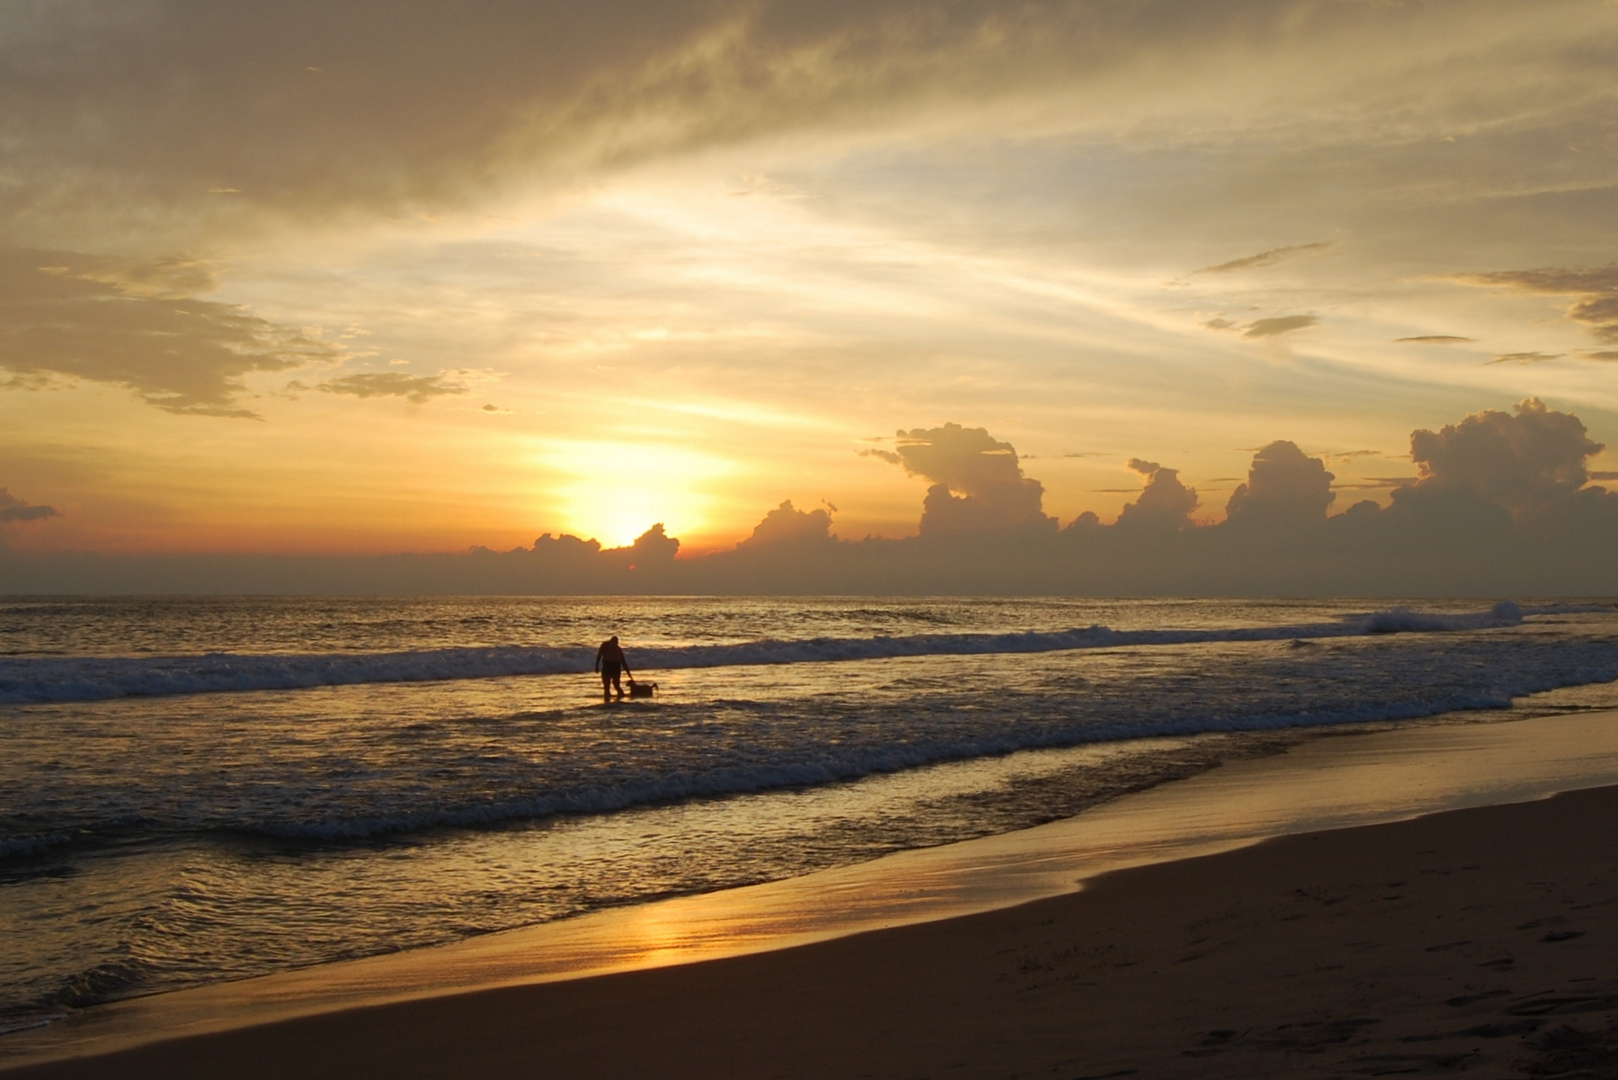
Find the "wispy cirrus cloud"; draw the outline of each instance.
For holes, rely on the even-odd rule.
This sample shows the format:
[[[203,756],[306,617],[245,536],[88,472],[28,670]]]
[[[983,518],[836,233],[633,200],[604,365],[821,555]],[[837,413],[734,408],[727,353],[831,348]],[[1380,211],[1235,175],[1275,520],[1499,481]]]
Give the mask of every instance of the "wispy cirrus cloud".
[[[1260,319],[1248,324],[1242,336],[1251,339],[1259,339],[1273,337],[1318,325],[1320,321],[1319,317],[1314,315],[1294,315]]]
[[[1463,284],[1526,293],[1573,297],[1573,302],[1566,312],[1567,317],[1588,327],[1597,340],[1604,343],[1618,343],[1618,263],[1604,267],[1588,268],[1543,268],[1515,271],[1499,271],[1457,274],[1450,279]]]
[[[1536,351],[1526,351],[1501,354],[1497,355],[1485,364],[1498,364],[1509,363],[1522,365],[1541,363],[1561,358],[1564,354],[1549,354]]]
[[[1320,241],[1271,249],[1252,255],[1235,259],[1227,262],[1199,269],[1193,272],[1200,274],[1221,274],[1268,267],[1288,259],[1321,252],[1330,247],[1332,241]]]

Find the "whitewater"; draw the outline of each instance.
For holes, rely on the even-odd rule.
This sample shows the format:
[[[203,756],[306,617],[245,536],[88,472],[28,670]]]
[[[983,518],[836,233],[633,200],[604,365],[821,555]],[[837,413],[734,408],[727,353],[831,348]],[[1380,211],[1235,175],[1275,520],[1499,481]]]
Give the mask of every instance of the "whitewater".
[[[0,704],[59,701],[90,701],[129,696],[167,695],[505,676],[578,674],[592,671],[594,648],[581,645],[448,648],[380,653],[258,654],[213,653],[154,657],[0,658]],[[1520,624],[1525,610],[1506,600],[1481,613],[1435,614],[1400,608],[1345,616],[1328,623],[1207,629],[1118,630],[1102,625],[1048,632],[966,633],[758,641],[643,648],[637,653],[640,665],[659,670],[885,659],[901,657],[1033,653],[1130,646],[1326,638],[1374,634],[1459,631]],[[1565,614],[1609,610],[1601,605],[1551,605],[1527,608],[1527,614]]]
[[[911,848],[1024,828],[1137,789],[1315,737],[1402,723],[1496,722],[1526,713],[1618,705],[1618,608],[1611,602],[1088,601],[1064,599],[345,598],[38,599],[0,601],[0,935],[0,1030],[50,1022],[99,1001],[445,941],[651,899],[780,878]],[[622,636],[637,674],[660,684],[654,700],[604,708],[591,668],[595,644],[612,632]]]

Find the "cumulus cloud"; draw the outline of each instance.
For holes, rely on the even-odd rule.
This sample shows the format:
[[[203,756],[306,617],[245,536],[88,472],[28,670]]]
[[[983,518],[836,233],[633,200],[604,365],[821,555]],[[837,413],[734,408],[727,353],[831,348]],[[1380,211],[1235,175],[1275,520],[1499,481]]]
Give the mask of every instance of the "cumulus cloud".
[[[791,500],[786,500],[766,515],[755,528],[752,534],[738,544],[738,549],[750,551],[830,542],[833,507],[820,508],[810,511],[802,511],[795,508]]]
[[[434,397],[469,393],[469,387],[450,380],[451,373],[442,372],[431,376],[415,376],[400,372],[365,372],[352,374],[322,382],[310,388],[297,384],[291,386],[295,389],[312,389],[327,393],[350,395],[362,398],[381,397],[403,397],[416,404],[425,404]],[[486,411],[499,411],[493,406],[483,406]]]
[[[0,250],[0,368],[12,374],[11,387],[40,386],[57,376],[125,386],[152,405],[173,413],[244,417],[255,415],[237,403],[247,373],[285,370],[339,355],[334,347],[224,303],[191,298],[187,293],[212,281],[206,269],[182,259],[142,263],[55,252]]]
[[[421,557],[286,559],[215,557],[200,569],[195,557],[90,561],[9,555],[0,562],[0,585],[19,591],[180,591],[208,586],[223,591],[308,591],[312,581],[333,592],[774,594],[1311,595],[1609,595],[1618,590],[1618,495],[1588,483],[1618,477],[1618,473],[1588,471],[1589,458],[1603,451],[1578,418],[1530,398],[1508,412],[1487,409],[1439,429],[1414,431],[1410,445],[1419,476],[1396,479],[1390,508],[1365,500],[1331,516],[1333,474],[1292,442],[1277,440],[1259,449],[1218,525],[1191,522],[1197,494],[1156,461],[1129,460],[1147,486],[1111,527],[1087,511],[1061,531],[1039,511],[1039,483],[1024,476],[1011,445],[959,424],[901,432],[894,453],[916,476],[946,477],[968,495],[935,482],[923,503],[921,536],[848,542],[830,537],[831,508],[803,511],[784,500],[735,550],[678,560],[679,541],[657,524],[628,547],[605,549],[597,542],[545,534],[530,549]],[[21,521],[49,516],[0,488],[0,506]]]
[[[1260,449],[1255,455],[1246,481],[1237,487],[1227,503],[1227,522],[1241,526],[1286,527],[1324,522],[1328,508],[1335,498],[1331,485],[1335,475],[1327,471],[1322,459],[1307,456],[1293,441],[1277,440]]]
[[[650,527],[629,546],[622,548],[608,549],[602,554],[615,558],[632,570],[649,570],[672,563],[681,545],[681,540],[667,535],[664,523],[659,522]]]
[[[32,504],[11,494],[7,488],[0,486],[0,524],[41,520],[61,516],[53,506]]]
[[[925,535],[976,533],[1023,528],[1055,528],[1056,522],[1042,512],[1043,486],[1036,480],[1026,478],[1012,444],[994,440],[986,430],[947,423],[940,427],[897,432],[896,451],[872,451],[872,455],[898,463],[910,474],[932,481],[925,498],[920,530]]]
[[[1466,284],[1526,293],[1566,296],[1575,298],[1566,313],[1569,318],[1587,326],[1599,342],[1618,343],[1618,264],[1596,268],[1544,268],[1516,271],[1501,271],[1455,275],[1452,280]]]
[[[1512,413],[1486,409],[1438,431],[1418,430],[1411,437],[1411,454],[1421,478],[1415,487],[1399,494],[1405,499],[1428,491],[1448,489],[1479,495],[1520,517],[1571,498],[1590,480],[1585,461],[1605,448],[1587,437],[1586,427],[1575,415],[1552,410],[1535,397],[1518,404]]]
[[[1307,328],[1318,324],[1320,320],[1316,315],[1293,315],[1260,319],[1249,324],[1242,336],[1253,339],[1272,337]]]
[[[1138,499],[1124,506],[1116,524],[1122,528],[1167,531],[1189,528],[1194,525],[1191,516],[1199,504],[1196,490],[1186,486],[1178,479],[1178,470],[1164,467],[1155,462],[1132,458],[1128,463],[1129,468],[1145,477],[1147,482]]]
[[[1269,250],[1216,265],[1202,268],[1193,272],[1204,274],[1228,273],[1271,266],[1284,260],[1307,254],[1317,253],[1331,246],[1330,240],[1282,247]]]

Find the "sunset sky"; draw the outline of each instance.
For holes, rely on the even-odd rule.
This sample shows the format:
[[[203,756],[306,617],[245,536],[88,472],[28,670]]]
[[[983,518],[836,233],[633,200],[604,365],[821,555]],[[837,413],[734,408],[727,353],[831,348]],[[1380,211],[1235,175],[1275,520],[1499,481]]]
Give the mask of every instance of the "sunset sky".
[[[483,2],[471,4],[57,0],[0,7],[0,544],[18,551],[421,552],[527,544],[544,531],[624,544],[658,521],[692,553],[732,546],[784,498],[806,510],[832,503],[837,536],[913,534],[928,481],[889,462],[896,431],[958,422],[1011,444],[1063,523],[1087,509],[1111,522],[1144,484],[1131,458],[1175,467],[1215,521],[1261,445],[1284,438],[1328,463],[1344,508],[1414,477],[1409,434],[1533,397],[1582,419],[1594,441],[1618,448],[1618,9],[1611,0],[1084,0],[1062,3]],[[1618,451],[1589,462],[1598,481],[1618,479]]]

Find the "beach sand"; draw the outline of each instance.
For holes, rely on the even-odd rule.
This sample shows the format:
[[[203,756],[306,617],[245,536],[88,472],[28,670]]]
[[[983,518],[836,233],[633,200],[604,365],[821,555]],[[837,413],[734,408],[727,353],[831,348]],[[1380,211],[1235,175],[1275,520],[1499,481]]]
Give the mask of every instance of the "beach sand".
[[[155,1042],[102,1055],[21,1067],[7,1077],[535,1076],[540,1077],[848,1077],[1357,1076],[1464,1072],[1485,1076],[1618,1076],[1618,788],[1602,787],[1529,802],[1461,809],[1403,821],[1294,834],[1220,853],[1114,871],[1088,881],[1083,891],[992,911],[698,963],[394,1002]]]

